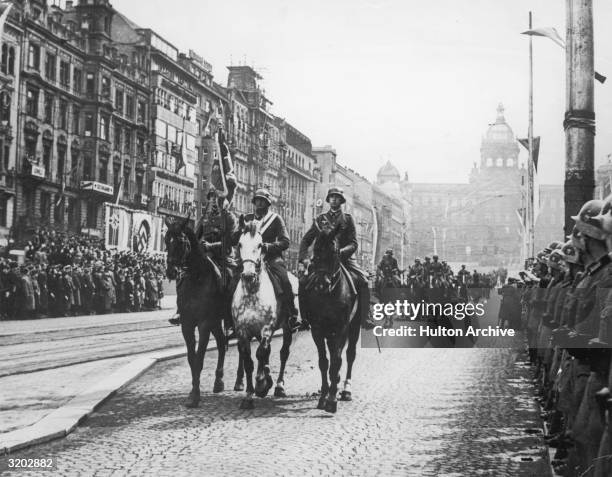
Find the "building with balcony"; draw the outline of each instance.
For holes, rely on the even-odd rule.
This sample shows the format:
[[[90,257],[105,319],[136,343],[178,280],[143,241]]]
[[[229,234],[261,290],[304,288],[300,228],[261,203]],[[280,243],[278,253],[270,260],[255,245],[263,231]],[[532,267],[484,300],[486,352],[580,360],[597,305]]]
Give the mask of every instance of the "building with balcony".
[[[1,91],[0,96],[0,246],[6,246],[13,230],[14,212],[16,205],[16,164],[15,160],[17,147],[15,139],[16,125],[19,118],[18,108],[19,104],[19,95],[21,47],[22,30],[20,26],[21,12],[13,8],[4,28],[4,34],[1,41],[0,82]]]

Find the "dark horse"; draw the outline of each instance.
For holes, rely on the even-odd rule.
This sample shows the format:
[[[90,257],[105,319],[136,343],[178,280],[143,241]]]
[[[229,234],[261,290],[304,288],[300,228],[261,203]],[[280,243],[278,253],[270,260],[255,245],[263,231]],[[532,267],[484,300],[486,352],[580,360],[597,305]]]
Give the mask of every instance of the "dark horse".
[[[342,361],[342,352],[348,340],[347,357],[347,373],[341,400],[351,401],[350,382],[360,328],[360,318],[359,301],[341,267],[336,238],[339,228],[326,224],[321,228],[318,236],[314,243],[314,262],[311,274],[303,278],[300,284],[300,309],[310,324],[313,339],[317,348],[322,382],[318,408],[334,414],[337,410],[337,397]],[[329,350],[330,362],[327,358],[326,343]],[[327,378],[328,367],[330,383]]]
[[[200,376],[203,366],[204,357],[211,331],[217,343],[218,357],[213,393],[224,391],[223,374],[225,351],[225,338],[222,327],[223,295],[219,279],[216,275],[214,266],[210,259],[201,253],[194,232],[187,225],[189,218],[175,222],[166,220],[167,232],[165,236],[165,242],[167,253],[167,275],[170,280],[177,279],[177,301],[178,311],[181,317],[181,329],[187,349],[187,359],[192,373],[192,389],[186,402],[186,407],[197,407],[200,400]],[[196,326],[198,330],[197,350],[195,334]]]

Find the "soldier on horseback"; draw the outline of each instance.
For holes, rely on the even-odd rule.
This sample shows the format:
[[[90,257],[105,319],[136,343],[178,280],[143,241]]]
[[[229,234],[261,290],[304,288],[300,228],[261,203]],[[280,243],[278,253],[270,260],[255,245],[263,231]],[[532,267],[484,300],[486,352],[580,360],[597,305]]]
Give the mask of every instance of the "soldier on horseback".
[[[368,279],[364,271],[359,268],[353,256],[358,247],[354,221],[351,215],[342,211],[341,207],[346,201],[343,191],[340,187],[331,187],[328,191],[326,199],[331,208],[325,213],[320,215],[301,241],[299,253],[300,262],[308,269],[310,261],[307,257],[308,249],[318,235],[320,228],[319,223],[329,223],[333,227],[339,227],[340,231],[338,235],[338,253],[343,266],[347,269],[355,285],[358,294],[361,313],[362,326],[368,327],[372,325],[369,319],[369,309],[370,295]]]
[[[252,199],[252,203],[255,207],[254,213],[247,214],[244,218],[245,222],[253,221],[258,224],[262,239],[262,251],[264,255],[264,259],[271,277],[277,299],[282,303],[283,309],[289,319],[289,323],[292,328],[299,326],[298,317],[299,315],[294,302],[294,292],[288,277],[286,265],[283,256],[283,251],[288,249],[290,242],[285,223],[281,216],[269,210],[271,203],[271,194],[267,189],[257,189]],[[234,238],[234,244],[238,243],[240,232]]]

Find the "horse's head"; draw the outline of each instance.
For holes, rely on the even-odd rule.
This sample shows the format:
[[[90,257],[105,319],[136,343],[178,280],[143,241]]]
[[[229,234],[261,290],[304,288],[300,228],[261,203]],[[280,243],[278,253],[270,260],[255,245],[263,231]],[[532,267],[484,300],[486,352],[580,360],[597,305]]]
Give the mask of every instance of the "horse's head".
[[[251,293],[255,291],[259,284],[259,276],[262,264],[262,236],[258,229],[257,224],[253,221],[245,222],[244,218],[241,214],[239,223],[241,234],[238,244],[238,250],[242,265],[242,272],[241,276],[243,281]]]
[[[191,245],[186,232],[186,228],[190,217],[186,217],[188,219],[176,221],[166,218],[165,221],[167,231],[164,239],[167,253],[167,263],[166,272],[168,279],[172,280],[176,278],[178,268],[185,266],[188,261],[188,257],[191,252]]]
[[[336,266],[338,261],[338,245],[337,236],[340,230],[340,224],[333,225],[333,224],[326,220],[321,223],[316,223],[319,230],[319,233],[314,243],[313,252],[317,262],[331,266]]]

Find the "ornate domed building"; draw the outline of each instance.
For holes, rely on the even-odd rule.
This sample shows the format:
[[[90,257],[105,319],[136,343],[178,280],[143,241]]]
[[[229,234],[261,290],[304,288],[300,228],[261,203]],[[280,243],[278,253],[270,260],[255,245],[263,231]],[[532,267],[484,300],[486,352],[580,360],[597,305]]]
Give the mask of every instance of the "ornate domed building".
[[[469,183],[457,184],[439,183],[401,183],[404,196],[411,207],[411,254],[420,258],[436,253],[449,262],[463,262],[494,266],[519,262],[521,250],[521,226],[517,213],[521,208],[521,186],[525,169],[518,166],[519,145],[512,129],[506,122],[503,105],[499,104],[495,122],[490,124],[481,141],[480,161],[475,161],[469,176]],[[385,166],[384,175],[391,175],[391,170]]]

